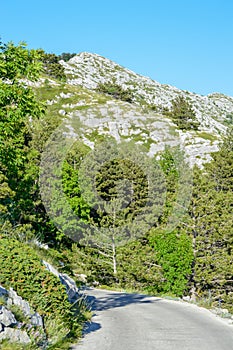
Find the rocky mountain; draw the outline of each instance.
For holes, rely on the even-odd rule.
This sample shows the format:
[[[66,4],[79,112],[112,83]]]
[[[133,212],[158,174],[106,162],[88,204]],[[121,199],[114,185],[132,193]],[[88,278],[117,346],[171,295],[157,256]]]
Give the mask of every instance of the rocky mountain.
[[[99,55],[83,52],[71,58],[68,62],[60,61],[65,71],[67,82],[63,89],[57,87],[53,91],[60,92],[47,100],[47,104],[58,110],[59,114],[65,117],[69,130],[68,135],[73,136],[77,134],[77,128],[74,126],[78,119],[82,126],[78,130],[79,135],[86,144],[93,148],[96,137],[104,134],[113,136],[118,142],[122,139],[133,140],[146,146],[149,154],[153,155],[164,149],[166,145],[180,145],[184,148],[190,165],[196,164],[200,166],[211,159],[211,153],[218,151],[218,145],[227,128],[227,122],[232,119],[233,111],[233,98],[219,93],[215,93],[205,96],[181,90],[173,86],[161,84],[149,78],[137,74]],[[199,125],[198,130],[181,130],[172,119],[165,115],[161,111],[171,109],[172,103],[179,96],[184,97],[192,107]],[[122,101],[109,95],[99,94],[98,87],[102,84],[114,84],[118,86],[124,91],[128,91],[131,96],[130,102]],[[53,85],[52,80],[48,84]]]
[[[95,89],[99,83],[104,83],[114,81],[125,89],[129,89],[133,92],[134,100],[136,103],[142,100],[146,101],[149,105],[154,105],[158,107],[171,107],[171,100],[177,97],[177,95],[182,95],[190,100],[197,114],[197,117],[202,124],[202,127],[211,128],[217,130],[223,131],[224,129],[221,124],[225,119],[226,115],[233,113],[233,98],[219,93],[214,93],[207,96],[203,96],[187,91],[182,91],[175,87],[169,85],[161,84],[147,77],[141,76],[107,59],[95,54],[83,52],[75,56],[68,62],[61,61],[68,79],[68,83],[74,85],[79,85],[91,89]]]

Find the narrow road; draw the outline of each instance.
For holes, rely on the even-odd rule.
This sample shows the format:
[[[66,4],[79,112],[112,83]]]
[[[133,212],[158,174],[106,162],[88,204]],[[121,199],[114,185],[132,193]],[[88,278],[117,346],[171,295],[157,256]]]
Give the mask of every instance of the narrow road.
[[[186,303],[172,301],[136,294],[129,294],[91,289],[85,292],[92,303],[92,308],[94,315],[92,322],[86,328],[84,337],[79,344],[71,348],[74,350],[228,350],[233,349],[233,326],[227,324],[208,311]]]

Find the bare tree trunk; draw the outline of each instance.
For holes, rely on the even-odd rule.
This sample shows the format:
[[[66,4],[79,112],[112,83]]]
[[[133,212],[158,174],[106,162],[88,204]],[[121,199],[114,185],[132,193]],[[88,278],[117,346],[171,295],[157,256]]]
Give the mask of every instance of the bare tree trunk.
[[[112,247],[112,253],[113,267],[114,275],[117,275],[117,265],[116,254],[116,250],[115,243],[113,240]]]
[[[114,223],[113,233],[112,240],[112,251],[113,267],[114,274],[116,277],[117,273],[117,268],[116,251],[115,238],[115,234],[114,230],[115,231],[116,215],[116,208],[114,207],[113,215]]]

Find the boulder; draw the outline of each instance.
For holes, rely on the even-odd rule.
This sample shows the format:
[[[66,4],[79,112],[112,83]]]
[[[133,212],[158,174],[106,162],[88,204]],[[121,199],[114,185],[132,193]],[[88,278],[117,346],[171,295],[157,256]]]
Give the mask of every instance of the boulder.
[[[12,302],[15,306],[16,305],[21,309],[25,316],[30,316],[31,314],[31,310],[30,306],[28,302],[22,299],[22,297],[18,296],[18,294],[11,288],[10,287],[9,294],[8,293],[9,297],[11,300],[12,298]],[[11,304],[11,302],[8,298],[8,304]]]
[[[21,330],[6,327],[3,332],[0,333],[0,342],[3,340],[8,339],[11,343],[16,342],[26,344],[30,343],[31,341],[26,331],[19,331]]]
[[[31,314],[31,325],[39,327],[42,327],[42,329],[44,325],[43,324],[43,320],[41,316],[36,312],[36,314],[35,312],[32,316]]]
[[[0,306],[0,323],[5,327],[7,327],[12,326],[17,324],[17,322],[13,313],[7,309],[6,308],[5,306]]]

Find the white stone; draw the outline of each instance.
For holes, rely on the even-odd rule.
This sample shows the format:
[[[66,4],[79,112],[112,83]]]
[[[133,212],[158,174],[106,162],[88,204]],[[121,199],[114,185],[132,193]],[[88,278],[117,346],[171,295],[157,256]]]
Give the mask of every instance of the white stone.
[[[3,306],[0,306],[0,323],[5,327],[11,326],[17,324],[15,317],[12,312],[5,308],[7,307]]]
[[[31,342],[29,337],[25,330],[23,331],[6,327],[3,332],[0,333],[0,341],[7,339],[11,342],[14,343],[19,342],[17,343],[28,344]]]
[[[18,306],[23,312],[25,316],[30,316],[31,314],[31,309],[29,303],[23,299],[19,296],[18,295],[11,287],[9,290],[9,297],[8,302],[9,302],[11,298],[13,304]]]
[[[71,302],[75,302],[78,299],[79,295],[79,290],[74,280],[66,274],[62,274],[55,268],[52,265],[45,261],[43,261],[43,263],[46,267],[48,271],[49,271],[54,275],[59,278],[62,284],[66,287],[66,291],[68,296],[68,300]]]

